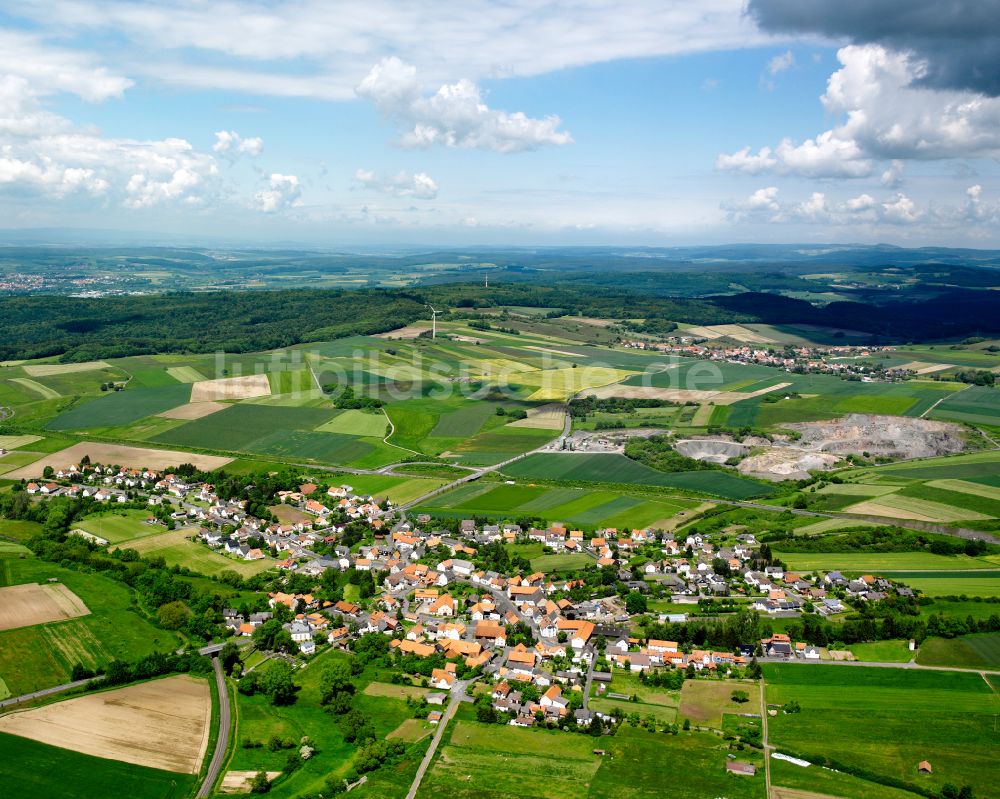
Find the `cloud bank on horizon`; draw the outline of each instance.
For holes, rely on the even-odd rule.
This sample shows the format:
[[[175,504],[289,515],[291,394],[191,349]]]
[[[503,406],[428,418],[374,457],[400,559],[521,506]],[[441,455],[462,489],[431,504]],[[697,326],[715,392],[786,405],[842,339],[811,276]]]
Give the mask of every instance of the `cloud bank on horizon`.
[[[883,241],[1000,247],[1000,0],[813,0],[707,0],[701,3],[591,0],[444,3],[372,1],[362,10],[341,0],[221,0],[27,0],[0,16],[0,214],[4,227],[95,227],[153,231],[177,236],[215,234],[322,242],[660,243],[739,240]]]

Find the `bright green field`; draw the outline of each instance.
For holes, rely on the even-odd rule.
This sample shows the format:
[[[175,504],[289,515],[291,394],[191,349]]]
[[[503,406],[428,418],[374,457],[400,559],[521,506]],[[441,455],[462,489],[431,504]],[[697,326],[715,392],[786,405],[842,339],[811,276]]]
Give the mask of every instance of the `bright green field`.
[[[370,495],[377,498],[387,497],[391,501],[397,504],[403,504],[411,501],[427,493],[444,484],[446,480],[435,478],[402,477],[390,475],[366,475],[344,474],[342,482],[348,484],[357,492]]]
[[[767,665],[763,666],[769,704],[784,704],[793,699],[801,703],[801,713],[779,714],[769,720],[769,741],[783,751],[815,762],[830,759],[938,790],[945,783],[972,784],[977,796],[995,796],[995,770],[998,748],[994,725],[1000,700],[978,674],[817,665]],[[918,776],[915,765],[925,758],[933,764],[934,775]]]
[[[375,413],[358,410],[347,410],[339,413],[332,419],[317,427],[317,431],[346,434],[355,436],[378,437],[385,437],[388,427],[388,421],[382,412]]]
[[[82,754],[0,732],[0,788],[5,796],[33,799],[105,799],[110,796],[120,796],[132,799],[182,799],[193,792],[197,779],[194,775],[180,774]]]
[[[531,570],[547,573],[555,573],[561,571],[572,571],[588,565],[594,562],[592,557],[584,553],[569,553],[565,554],[557,554],[543,555],[531,560]]]
[[[476,514],[514,519],[523,516],[538,516],[550,522],[560,521],[571,525],[588,528],[605,527],[629,528],[646,527],[668,520],[679,511],[693,507],[697,503],[681,498],[654,498],[635,496],[609,491],[567,487],[559,488],[518,484],[513,486],[484,483],[468,483],[432,499],[420,509],[428,512],[467,516]]]
[[[814,553],[781,552],[781,559],[786,562],[789,568],[799,571],[823,570],[856,571],[871,571],[876,572],[897,571],[932,570],[934,571],[985,569],[998,567],[994,556],[983,558],[975,558],[964,555],[945,556],[922,552],[858,553]],[[780,545],[776,545],[775,550],[779,551]]]
[[[0,518],[0,537],[8,538],[18,541],[25,541],[36,535],[42,531],[42,525],[36,522],[4,519]]]
[[[963,668],[1000,670],[1000,633],[978,633],[953,639],[929,638],[922,643],[917,659],[918,663],[926,665],[958,667]]]
[[[825,796],[842,797],[842,799],[914,799],[917,795],[911,792],[870,782],[846,773],[826,769],[814,764],[804,768],[797,765],[771,758],[771,773],[772,785],[795,789]]]
[[[186,403],[190,398],[191,385],[179,383],[155,388],[130,389],[108,393],[93,400],[79,404],[50,422],[47,428],[53,430],[74,430],[122,426]]]
[[[379,439],[315,430],[336,419],[332,410],[321,408],[273,406],[248,403],[240,403],[201,419],[192,421],[152,436],[147,440],[178,446],[262,455],[365,467],[385,465],[398,459],[399,451],[382,443]],[[384,424],[378,434],[384,436]]]
[[[892,464],[872,469],[868,468],[849,472],[852,478],[861,475],[886,475],[927,480],[950,479],[973,479],[1000,475],[1000,452],[990,450],[963,455],[929,459],[921,461]]]
[[[149,525],[144,521],[150,514],[146,511],[132,509],[112,514],[93,516],[82,520],[73,525],[74,529],[78,528],[103,538],[113,544],[162,533],[166,530],[162,525]]]
[[[947,398],[933,410],[932,416],[936,418],[990,425],[1000,425],[1000,389],[975,386],[969,388]]]
[[[914,658],[915,653],[909,650],[907,640],[887,640],[883,641],[850,645],[850,649],[857,660],[865,662],[906,662]]]
[[[318,752],[289,778],[276,783],[268,795],[283,798],[315,794],[323,790],[323,782],[331,775],[345,775],[350,768],[356,746],[345,741],[338,726],[320,704],[320,678],[325,664],[350,657],[342,652],[329,651],[316,657],[307,667],[296,674],[295,680],[300,690],[293,705],[274,707],[265,697],[236,695],[238,722],[236,741],[240,742],[245,738],[265,742],[273,735],[293,738],[297,741],[304,735],[311,737]],[[355,679],[356,691],[352,706],[361,710],[372,722],[379,737],[384,737],[413,714],[400,698],[364,695],[363,690],[373,677],[369,670]],[[228,768],[235,770],[282,770],[287,752],[270,752],[267,747],[246,749],[236,743]]]
[[[104,665],[116,658],[133,660],[154,652],[176,649],[180,641],[176,634],[155,627],[133,609],[133,592],[124,585],[96,574],[84,574],[32,558],[0,557],[0,586],[37,582],[44,583],[50,577],[56,577],[82,599],[92,613],[75,619],[0,632],[0,676],[15,696],[68,681],[73,666],[78,662],[91,668]]]
[[[916,571],[910,572],[902,571],[889,573],[892,578],[903,582],[930,597],[939,596],[981,596],[985,597],[1000,596],[1000,571],[980,571],[924,572]]]
[[[476,799],[485,795],[499,799],[601,799],[721,797],[732,799],[764,799],[763,772],[752,778],[729,776],[724,770],[728,745],[722,739],[707,733],[684,733],[672,736],[623,725],[615,736],[598,740],[579,734],[481,724],[470,720],[471,712],[462,707],[437,756],[422,782],[417,799],[440,796],[458,799]],[[761,756],[748,749],[739,756],[760,765]],[[593,755],[594,746],[607,750],[607,756]]]
[[[713,494],[724,498],[743,499],[770,493],[770,487],[717,470],[668,473],[659,472],[622,455],[612,454],[578,454],[538,453],[512,463],[502,469],[506,474],[521,478],[589,482],[613,482],[678,488],[690,491]]]
[[[206,380],[207,378],[192,366],[178,366],[176,367],[168,367],[165,371],[176,380],[183,383],[192,383]]]
[[[130,541],[124,544],[123,548],[134,549],[144,556],[163,556],[168,566],[179,565],[207,576],[212,576],[227,570],[234,571],[242,576],[247,577],[273,567],[274,561],[269,558],[253,561],[238,560],[214,551],[199,541],[190,541],[186,538],[198,532],[192,528],[182,528]]]

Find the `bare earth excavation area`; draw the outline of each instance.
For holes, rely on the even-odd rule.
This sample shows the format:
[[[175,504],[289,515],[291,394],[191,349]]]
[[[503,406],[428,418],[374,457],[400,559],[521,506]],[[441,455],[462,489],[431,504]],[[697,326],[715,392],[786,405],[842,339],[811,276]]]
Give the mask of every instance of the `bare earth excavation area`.
[[[812,471],[830,471],[842,460],[841,456],[850,454],[899,458],[922,458],[961,452],[965,447],[961,426],[918,418],[860,414],[851,414],[837,420],[788,424],[784,426],[798,432],[801,436],[798,442],[774,443],[765,438],[746,438],[740,443],[728,436],[708,436],[682,440],[675,443],[675,449],[682,454],[702,461],[723,464],[738,458],[737,471],[748,476],[777,481],[807,479]]]
[[[0,717],[0,731],[89,755],[175,772],[193,774],[197,773],[207,748],[211,715],[211,696],[207,681],[181,675],[71,699],[42,707]]]
[[[5,630],[79,617],[91,613],[85,604],[68,588],[61,584],[45,584],[32,583],[0,588],[0,630]]]

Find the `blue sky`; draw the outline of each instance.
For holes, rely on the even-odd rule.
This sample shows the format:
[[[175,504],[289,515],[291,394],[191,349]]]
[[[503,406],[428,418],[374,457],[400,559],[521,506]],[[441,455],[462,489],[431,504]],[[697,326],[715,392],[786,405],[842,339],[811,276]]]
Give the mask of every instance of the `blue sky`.
[[[62,227],[151,232],[182,239],[277,240],[334,246],[485,244],[669,244],[742,241],[879,242],[1000,246],[997,162],[1000,146],[1000,103],[993,87],[961,77],[999,67],[989,46],[971,67],[936,45],[934,30],[884,31],[859,0],[841,0],[806,20],[778,0],[710,0],[701,4],[588,0],[438,3],[330,2],[31,0],[0,10],[0,227]]]

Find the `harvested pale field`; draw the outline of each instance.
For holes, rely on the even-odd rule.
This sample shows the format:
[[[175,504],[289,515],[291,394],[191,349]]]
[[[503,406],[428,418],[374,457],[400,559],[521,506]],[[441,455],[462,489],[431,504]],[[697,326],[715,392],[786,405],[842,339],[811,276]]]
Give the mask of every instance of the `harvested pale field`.
[[[37,441],[41,440],[42,436],[30,435],[0,435],[0,449],[4,449],[11,450],[26,446]]]
[[[267,396],[271,395],[270,383],[266,374],[241,376],[212,380],[200,381],[192,384],[191,403],[222,400],[236,400]]]
[[[167,678],[88,695],[0,717],[0,731],[88,755],[181,773],[197,774],[208,743],[212,706],[208,682],[183,675]]]
[[[838,661],[846,661],[850,662],[855,660],[853,653],[849,650],[831,650],[827,651],[831,660]]]
[[[15,378],[10,378],[10,382],[18,384],[36,393],[44,399],[50,399],[59,398],[61,395],[53,389],[29,378],[17,377]]]
[[[602,328],[606,328],[616,324],[616,320],[579,316],[572,317],[567,317],[569,320]]]
[[[680,510],[672,517],[654,522],[647,527],[650,529],[658,529],[668,532],[672,532],[678,527],[689,522],[696,517],[716,506],[712,503],[703,503],[697,507]]]
[[[431,330],[432,326],[431,322],[420,322],[400,328],[385,333],[377,334],[373,337],[384,339],[411,339],[419,337],[421,333]]]
[[[743,343],[765,344],[774,343],[774,339],[765,336],[748,328],[735,324],[726,324],[720,325],[708,326],[702,329],[714,331],[721,337],[727,337],[736,341]]]
[[[252,771],[227,771],[224,776],[219,789],[223,793],[250,793],[250,783],[258,772]],[[266,773],[268,780],[273,782],[283,772],[277,771],[268,771]]]
[[[371,682],[365,688],[363,692],[365,695],[395,698],[400,699],[414,698],[419,699],[424,697],[428,694],[428,690],[417,686],[401,685],[379,682]]]
[[[722,334],[711,327],[701,326],[693,326],[678,331],[679,335],[693,336],[701,338],[714,339],[722,337]]]
[[[208,380],[205,376],[195,368],[191,366],[180,366],[178,367],[167,367],[166,372],[176,380],[182,383],[189,383],[202,382]]]
[[[220,468],[231,462],[232,458],[161,449],[146,448],[95,442],[82,442],[47,456],[36,462],[5,475],[6,479],[29,479],[41,476],[45,467],[50,466],[56,470],[79,463],[84,456],[88,455],[93,463],[117,464],[134,468],[163,469],[189,463],[206,472]]]
[[[564,425],[566,412],[565,406],[560,403],[551,403],[529,409],[527,418],[510,423],[507,427],[517,427],[553,430],[562,430]]]
[[[704,402],[718,396],[721,392],[689,389],[661,388],[650,386],[630,386],[615,384],[588,391],[588,395],[592,394],[600,399],[614,397],[629,399],[658,399],[681,403],[688,402]]]
[[[192,402],[164,411],[157,415],[164,418],[184,420],[192,420],[199,419],[230,407],[230,406],[224,403],[210,401],[205,402]]]
[[[700,405],[691,419],[690,425],[696,427],[707,426],[710,422],[713,411],[715,406],[713,404],[705,403]]]
[[[772,786],[771,791],[771,795],[772,799],[840,799],[839,797],[807,791],[776,786]]]
[[[311,523],[316,517],[311,515],[291,506],[283,504],[278,504],[267,508],[278,520],[281,524],[294,524],[302,522],[307,522]]]
[[[1000,501],[1000,487],[991,486],[983,484],[975,483],[959,479],[940,479],[927,482],[928,487],[943,489],[965,494],[987,498]]]
[[[871,500],[852,505],[843,510],[848,513],[881,516],[893,518],[942,523],[962,521],[987,520],[991,517],[977,512],[926,500],[893,495],[886,495],[875,500]]]
[[[918,374],[928,374],[953,368],[956,366],[952,364],[939,364],[916,361],[912,361],[895,368],[901,369],[910,370]]]
[[[89,614],[90,610],[69,588],[61,584],[45,584],[31,583],[0,588],[0,630],[5,630],[70,619]]]
[[[766,394],[781,391],[792,384],[786,382],[777,384],[750,392],[723,392],[713,397],[712,402],[716,405],[730,405],[743,400],[749,399]]]
[[[583,354],[577,353],[545,347],[530,345],[526,345],[525,349],[558,355],[567,357],[578,358],[586,357]]]
[[[109,364],[102,360],[97,361],[92,361],[76,363],[60,363],[25,365],[22,367],[29,376],[36,377],[41,377],[66,374],[107,368],[111,368]]]

